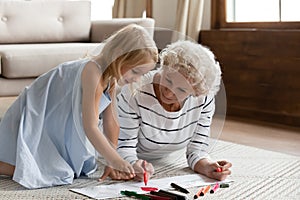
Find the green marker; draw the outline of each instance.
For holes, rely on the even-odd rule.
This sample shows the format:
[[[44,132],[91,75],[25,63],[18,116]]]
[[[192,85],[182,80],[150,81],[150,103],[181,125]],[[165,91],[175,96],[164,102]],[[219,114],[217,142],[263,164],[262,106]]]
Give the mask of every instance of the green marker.
[[[151,200],[151,198],[147,196],[140,194],[137,193],[133,191],[128,191],[127,190],[119,192],[123,195],[125,195],[129,197],[134,197],[138,199],[147,200]]]
[[[229,186],[229,184],[227,183],[222,183],[221,185],[220,183],[220,188],[228,188]]]

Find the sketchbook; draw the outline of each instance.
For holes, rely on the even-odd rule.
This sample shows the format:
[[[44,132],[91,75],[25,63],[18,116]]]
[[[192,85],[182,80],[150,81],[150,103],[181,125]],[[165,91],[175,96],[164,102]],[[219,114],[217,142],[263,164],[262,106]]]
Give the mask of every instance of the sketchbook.
[[[143,182],[127,181],[128,182],[116,183],[118,184],[103,185],[81,188],[75,188],[69,190],[95,199],[103,199],[121,197],[124,196],[119,193],[122,191],[127,190],[136,192],[140,194],[148,193],[140,188],[145,186]],[[176,183],[186,188],[189,188],[199,186],[204,186],[212,184],[219,182],[220,183],[225,183],[232,182],[232,180],[218,181],[206,177],[198,174],[193,174],[189,175],[183,175],[157,179],[152,179],[148,181],[147,187],[155,187],[159,189],[167,189],[165,190],[171,189],[170,183]]]

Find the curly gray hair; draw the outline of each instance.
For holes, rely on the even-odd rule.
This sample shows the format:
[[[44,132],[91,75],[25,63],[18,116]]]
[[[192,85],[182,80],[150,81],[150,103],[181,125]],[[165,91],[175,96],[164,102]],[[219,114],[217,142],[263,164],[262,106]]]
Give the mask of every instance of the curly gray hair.
[[[163,70],[165,66],[170,67],[175,70],[176,70],[186,77],[189,82],[192,86],[194,90],[194,96],[206,95],[210,94],[215,95],[218,91],[220,87],[221,77],[221,70],[219,64],[215,59],[214,54],[206,47],[202,45],[187,40],[185,41],[178,41],[171,44],[166,47],[160,54],[160,63]]]

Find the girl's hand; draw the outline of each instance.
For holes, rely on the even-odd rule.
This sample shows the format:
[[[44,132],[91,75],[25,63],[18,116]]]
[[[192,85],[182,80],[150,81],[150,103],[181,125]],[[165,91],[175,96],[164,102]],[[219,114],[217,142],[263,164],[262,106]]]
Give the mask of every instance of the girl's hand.
[[[99,180],[100,181],[101,181],[105,180],[108,176],[113,180],[128,180],[133,178],[127,173],[124,173],[117,170],[115,170],[110,167],[106,166],[103,174]]]
[[[115,162],[111,163],[111,167],[115,170],[120,171],[118,172],[126,174],[131,178],[135,177],[135,172],[134,168],[130,165],[130,163],[122,159],[120,159]]]
[[[226,179],[229,174],[230,176],[231,172],[229,168],[233,165],[229,162],[224,160],[215,162],[211,162],[207,159],[200,159],[196,164],[194,170],[199,173],[202,174],[206,175],[207,177],[222,181]],[[220,170],[222,171],[217,171],[218,168],[222,169]]]
[[[136,173],[136,176],[133,178],[138,181],[143,181],[144,177],[143,175],[144,173],[145,170],[148,176],[148,179],[150,179],[150,178],[153,174],[154,173],[154,169],[152,164],[147,162],[144,162],[144,160],[137,160],[133,165],[133,167]]]
[[[111,168],[107,166],[106,166],[102,175],[99,180],[98,178],[98,181],[104,181],[109,175],[110,177],[110,175],[112,172],[113,171],[112,168]]]
[[[120,180],[121,179],[131,179],[135,177],[135,172],[132,166],[126,161],[121,158],[116,160],[115,160],[109,164],[111,166],[107,167],[109,166],[106,167],[104,172],[100,179],[101,180],[107,179],[105,178],[108,176],[109,176],[114,179]]]

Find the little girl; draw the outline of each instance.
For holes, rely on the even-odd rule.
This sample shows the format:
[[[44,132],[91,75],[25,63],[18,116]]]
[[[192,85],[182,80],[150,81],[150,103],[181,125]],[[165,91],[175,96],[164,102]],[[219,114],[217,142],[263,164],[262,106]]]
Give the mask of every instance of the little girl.
[[[127,179],[133,178],[135,174],[131,165],[122,159],[115,150],[119,132],[119,127],[114,106],[116,86],[121,86],[138,80],[140,76],[153,69],[158,58],[157,48],[154,41],[145,29],[137,25],[128,25],[107,39],[99,55],[89,58],[62,63],[52,70],[42,75],[23,91],[8,110],[0,123],[0,175],[12,176],[12,179],[27,188],[38,188],[66,184],[71,184],[74,178],[92,173],[97,169],[96,160],[97,152],[103,156],[106,161],[106,165],[118,171]],[[99,114],[103,121],[103,126],[98,128]]]

